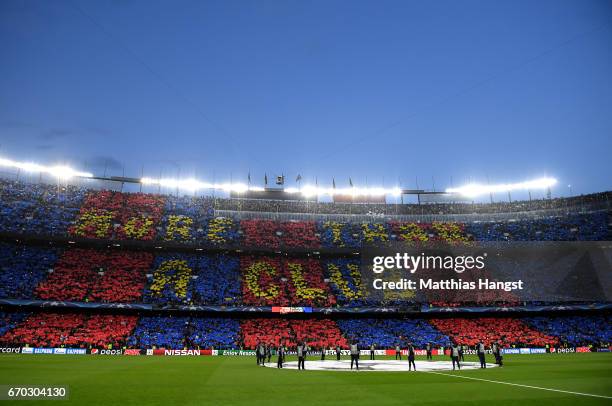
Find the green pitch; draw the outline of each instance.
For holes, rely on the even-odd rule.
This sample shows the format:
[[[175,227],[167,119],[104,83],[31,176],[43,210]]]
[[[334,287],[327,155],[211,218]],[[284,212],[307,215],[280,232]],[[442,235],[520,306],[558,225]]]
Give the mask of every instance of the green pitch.
[[[555,405],[612,404],[612,353],[590,353],[589,354],[517,355],[505,357],[506,367],[443,373],[487,380],[605,396],[600,398],[586,396],[422,372],[344,372],[280,370],[256,366],[254,357],[73,356],[69,355],[0,355],[0,385],[69,385],[70,401],[56,401],[62,404],[97,405],[282,405],[404,405],[408,404],[451,405]],[[21,400],[13,403],[26,405],[37,402]],[[41,401],[47,406],[54,401]],[[476,361],[475,357],[468,357],[470,361]]]

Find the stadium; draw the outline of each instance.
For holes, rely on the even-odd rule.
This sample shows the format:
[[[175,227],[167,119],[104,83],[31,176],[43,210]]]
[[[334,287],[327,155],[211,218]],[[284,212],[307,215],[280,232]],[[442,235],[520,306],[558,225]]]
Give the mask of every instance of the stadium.
[[[465,300],[388,293],[376,299],[363,285],[359,251],[370,242],[442,241],[447,242],[488,241],[610,241],[612,192],[569,198],[522,201],[500,205],[460,203],[412,204],[309,203],[304,201],[169,195],[87,188],[81,186],[25,182],[27,178],[1,181],[2,242],[0,258],[3,379],[13,381],[69,383],[73,398],[114,402],[129,396],[134,402],[179,402],[188,381],[206,393],[207,401],[235,403],[250,402],[258,397],[228,398],[229,387],[263,385],[267,394],[277,387],[312,378],[324,392],[339,379],[351,386],[422,384],[436,392],[436,386],[458,385],[456,376],[502,383],[486,393],[524,401],[547,401],[588,402],[609,401],[609,355],[612,331],[609,301],[524,302],[519,295],[481,295]],[[490,353],[493,342],[501,348],[507,365],[492,372],[450,375],[449,348],[458,343],[465,347],[466,368],[476,364],[475,348],[482,339],[487,349],[489,367],[496,366]],[[348,370],[348,349],[355,340],[362,350],[362,371],[382,371],[385,376],[336,376]],[[285,369],[258,370],[254,355],[262,343],[275,361],[266,366],[275,366],[279,347],[286,350]],[[422,375],[405,376],[407,345],[414,346]],[[307,343],[306,372],[312,376],[295,376],[296,346]],[[584,370],[585,376],[559,377],[559,369]],[[198,383],[213,371],[218,374],[217,383]],[[297,402],[307,393],[299,391],[285,400]],[[432,345],[432,361],[424,361],[427,346]],[[171,381],[172,391],[151,390],[152,386],[167,387]],[[142,387],[142,393],[126,395],[125,390]],[[461,392],[480,382],[462,382]],[[267,212],[270,205],[281,206],[283,211]],[[387,214],[401,210],[424,214]],[[405,361],[396,358],[398,345]],[[376,361],[369,361],[371,347]],[[336,362],[336,348],[342,353]],[[388,403],[399,401],[390,395]],[[84,178],[81,182],[101,182]]]
[[[0,3],[0,399],[0,404],[151,405],[603,405],[612,403],[612,229],[611,137],[612,7],[609,0],[424,1],[412,0],[236,0],[232,1],[154,0],[5,0]]]

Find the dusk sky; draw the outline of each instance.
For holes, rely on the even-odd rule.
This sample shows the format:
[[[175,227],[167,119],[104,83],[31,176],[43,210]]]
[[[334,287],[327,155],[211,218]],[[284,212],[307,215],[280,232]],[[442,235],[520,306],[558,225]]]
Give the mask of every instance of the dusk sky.
[[[514,182],[548,175],[560,179],[555,195],[566,195],[570,183],[575,194],[612,190],[612,0],[445,1],[118,1],[22,1],[0,1],[0,157],[51,164],[61,162],[98,174],[139,176],[191,176],[206,180],[245,182],[249,171],[255,184],[262,184],[264,175],[286,174],[291,186],[298,173],[307,181],[348,186],[349,176],[356,185],[400,186],[432,188],[432,177],[438,189],[473,181]]]

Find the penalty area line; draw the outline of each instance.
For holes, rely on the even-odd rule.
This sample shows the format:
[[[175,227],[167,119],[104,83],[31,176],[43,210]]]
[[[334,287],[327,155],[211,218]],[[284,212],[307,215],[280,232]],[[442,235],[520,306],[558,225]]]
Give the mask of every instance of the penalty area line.
[[[564,390],[558,389],[541,387],[529,385],[508,382],[492,380],[461,375],[457,375],[439,372],[431,371],[422,371],[426,373],[435,374],[453,377],[486,382],[493,383],[522,387],[526,388],[543,390],[548,391],[571,394],[575,395],[592,397],[608,399],[612,399],[612,396],[608,396]]]

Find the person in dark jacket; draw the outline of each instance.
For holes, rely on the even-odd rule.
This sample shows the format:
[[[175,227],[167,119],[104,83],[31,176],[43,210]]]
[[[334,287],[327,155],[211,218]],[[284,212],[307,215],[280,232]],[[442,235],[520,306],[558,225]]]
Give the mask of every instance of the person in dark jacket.
[[[256,359],[257,365],[260,365],[262,356],[260,352],[261,347],[261,343],[257,343],[256,346]]]
[[[282,345],[279,345],[279,346],[277,350],[277,357],[278,355],[277,362],[277,368],[283,368],[284,356],[284,349]]]
[[[337,361],[340,361],[341,359],[341,349],[339,345],[337,345],[336,348],[336,355]]]
[[[499,342],[495,342],[494,344],[493,342],[492,348],[493,354],[495,358],[495,363],[501,367],[503,366],[503,359],[501,345]]]
[[[433,346],[431,342],[428,342],[426,345],[426,359],[428,360],[432,360],[432,352]]]
[[[407,350],[409,366],[409,372],[411,369],[411,367],[414,367],[414,371],[416,371],[415,356],[415,349],[411,342],[410,344],[409,342]]]
[[[267,359],[267,363],[270,363],[271,358],[272,354],[272,344],[267,344],[265,348],[266,348],[266,354],[265,352]]]

